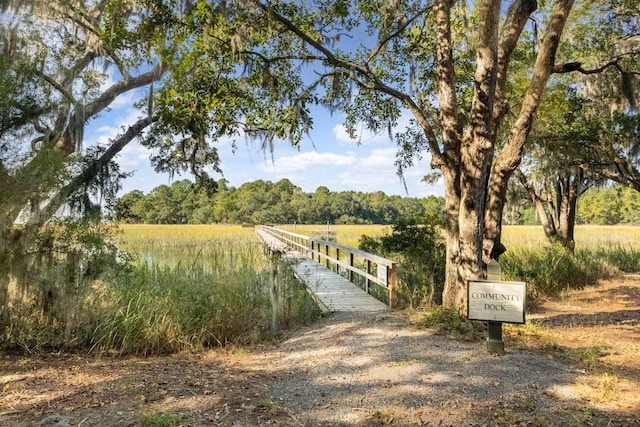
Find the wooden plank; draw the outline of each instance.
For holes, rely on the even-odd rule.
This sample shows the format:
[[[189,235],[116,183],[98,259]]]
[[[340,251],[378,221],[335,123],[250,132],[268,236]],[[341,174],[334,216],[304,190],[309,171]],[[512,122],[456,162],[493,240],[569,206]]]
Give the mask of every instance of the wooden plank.
[[[261,230],[256,230],[258,234],[265,242],[271,250],[286,251],[286,258],[291,261],[291,266],[295,274],[307,287],[311,292],[321,308],[325,311],[372,312],[386,311],[388,307],[383,303],[343,277],[335,273],[313,260],[307,258],[300,253],[289,248],[282,242],[273,236]]]
[[[270,250],[275,251],[281,252],[285,252],[290,248],[286,244],[278,239],[272,235],[262,230],[258,229],[256,232],[263,240]]]
[[[324,307],[329,311],[370,312],[378,312],[387,310],[387,306],[383,303],[367,293],[359,287],[314,261],[306,259],[298,259],[292,267],[297,277],[307,285],[307,286]]]

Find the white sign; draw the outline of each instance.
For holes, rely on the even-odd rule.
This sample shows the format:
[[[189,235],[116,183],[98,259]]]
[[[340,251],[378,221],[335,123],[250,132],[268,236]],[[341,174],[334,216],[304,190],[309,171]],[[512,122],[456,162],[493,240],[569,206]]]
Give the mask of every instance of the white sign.
[[[387,270],[388,270],[387,266],[383,265],[378,265],[377,268],[377,276],[378,280],[381,285],[386,286],[388,285],[388,281]]]
[[[470,281],[468,284],[468,294],[467,317],[471,320],[479,320],[509,323],[525,323],[525,312],[526,284],[522,282],[478,281]]]

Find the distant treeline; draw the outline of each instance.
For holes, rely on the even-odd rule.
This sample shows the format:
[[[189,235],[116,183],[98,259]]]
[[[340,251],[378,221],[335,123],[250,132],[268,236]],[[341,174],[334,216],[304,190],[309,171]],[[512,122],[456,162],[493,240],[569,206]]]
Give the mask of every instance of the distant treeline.
[[[630,188],[617,184],[611,186],[590,188],[580,196],[577,203],[576,224],[608,225],[640,225],[640,192]],[[540,223],[535,209],[529,199],[510,200],[506,205],[503,218],[504,224],[519,224],[534,225]]]
[[[261,180],[246,183],[237,188],[228,185],[225,180],[218,181],[215,191],[200,187],[188,180],[177,181],[170,185],[160,185],[146,195],[141,191],[135,190],[122,196],[119,200],[114,213],[116,221],[128,223],[167,224],[197,224],[218,223],[283,224],[287,223],[314,224],[324,223],[341,224],[394,224],[400,218],[432,215],[444,219],[445,201],[442,197],[431,196],[424,198],[389,196],[383,192],[367,193],[350,191],[342,192],[332,192],[324,186],[318,187],[314,193],[305,193],[286,178],[275,183]]]

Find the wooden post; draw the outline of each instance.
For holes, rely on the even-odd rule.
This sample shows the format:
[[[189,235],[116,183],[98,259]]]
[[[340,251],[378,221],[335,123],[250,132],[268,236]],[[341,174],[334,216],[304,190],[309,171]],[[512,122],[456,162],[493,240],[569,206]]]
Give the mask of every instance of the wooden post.
[[[349,258],[349,263],[350,267],[353,268],[354,264],[354,254],[351,252],[350,251]],[[354,274],[353,270],[351,269],[349,271],[349,281],[353,283],[354,279]]]
[[[274,333],[279,331],[279,316],[282,308],[281,303],[282,293],[281,284],[282,282],[279,271],[282,257],[282,252],[275,250],[271,250],[271,258],[272,268],[270,292],[270,296],[272,307],[271,329]]]
[[[339,248],[336,248],[336,260],[339,261],[340,259],[340,252]],[[339,264],[340,263],[336,262],[336,274],[340,274]]]
[[[504,343],[502,335],[502,322],[498,322],[488,321],[488,329],[487,346],[488,352],[492,354],[505,355]],[[501,273],[501,265],[495,260],[492,258],[487,266],[487,279],[494,281],[501,281],[502,278]]]
[[[371,261],[369,260],[367,260],[367,265],[366,270],[368,275],[371,275]],[[367,277],[365,283],[365,289],[368,294],[369,292],[370,280],[368,276]]]
[[[329,245],[325,244],[325,256],[326,254],[325,263],[326,267],[329,268]]]
[[[397,275],[397,266],[394,262],[389,269],[388,285],[389,291],[389,308],[395,308],[396,304],[396,297]]]

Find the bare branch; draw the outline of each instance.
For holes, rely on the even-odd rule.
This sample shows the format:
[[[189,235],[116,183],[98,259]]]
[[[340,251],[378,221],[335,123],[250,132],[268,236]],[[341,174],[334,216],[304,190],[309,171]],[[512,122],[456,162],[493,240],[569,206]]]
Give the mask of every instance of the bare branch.
[[[620,62],[627,57],[640,54],[640,52],[628,52],[613,58],[602,66],[592,69],[584,69],[582,62],[570,62],[554,66],[551,73],[562,74],[573,72],[578,72],[587,75],[602,73],[608,68],[613,67],[620,69]],[[639,74],[636,72],[630,71],[634,74]]]
[[[73,96],[73,94],[60,84],[51,77],[40,71],[34,68],[34,73],[41,77],[45,81],[52,86],[59,92],[60,92],[63,97],[67,98],[68,101],[74,104],[77,102]]]

